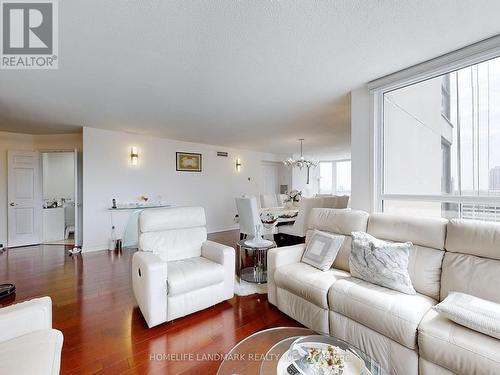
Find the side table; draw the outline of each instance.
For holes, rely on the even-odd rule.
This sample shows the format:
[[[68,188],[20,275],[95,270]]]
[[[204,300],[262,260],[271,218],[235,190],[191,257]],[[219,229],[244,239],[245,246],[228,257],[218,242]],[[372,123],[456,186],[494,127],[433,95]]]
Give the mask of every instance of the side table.
[[[237,272],[239,280],[243,280],[252,283],[262,284],[267,283],[267,251],[273,248],[277,247],[275,241],[268,241],[272,243],[259,246],[248,243],[249,239],[244,239],[237,243],[238,254],[237,259]],[[246,250],[253,252],[254,256],[254,265],[249,267],[242,268],[242,253],[244,254]]]

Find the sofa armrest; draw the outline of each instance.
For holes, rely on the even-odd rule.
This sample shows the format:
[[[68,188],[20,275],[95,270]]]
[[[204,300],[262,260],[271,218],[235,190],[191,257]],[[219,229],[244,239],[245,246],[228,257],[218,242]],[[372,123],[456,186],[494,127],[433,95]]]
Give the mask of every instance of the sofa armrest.
[[[150,328],[167,321],[167,262],[163,261],[155,254],[151,252],[139,251],[133,255],[132,262],[132,276],[133,290],[136,300],[143,315],[147,323]]]
[[[216,263],[221,264],[224,268],[224,299],[231,299],[234,295],[235,264],[235,252],[234,248],[211,241],[205,241],[202,245],[201,254],[202,252],[202,257],[206,258]]]
[[[212,241],[208,241],[203,242],[201,251],[203,257],[220,264],[224,265],[228,260],[229,262],[232,254],[233,260],[235,251],[234,248]]]
[[[268,295],[268,301],[275,305],[277,304],[276,287],[274,280],[274,274],[277,268],[286,265],[300,262],[305,248],[305,244],[299,244],[297,245],[275,248],[268,251],[267,260],[267,273]]]
[[[39,330],[52,329],[52,302],[50,297],[43,297],[16,304],[0,309],[0,342],[4,341]]]

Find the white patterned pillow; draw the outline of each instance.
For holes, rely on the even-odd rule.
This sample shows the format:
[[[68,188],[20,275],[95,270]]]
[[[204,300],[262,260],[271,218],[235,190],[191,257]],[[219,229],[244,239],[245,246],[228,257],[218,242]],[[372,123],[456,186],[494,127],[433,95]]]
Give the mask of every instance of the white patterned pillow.
[[[352,232],[352,246],[349,261],[350,272],[352,276],[362,279],[371,283],[408,294],[416,294],[415,288],[414,290],[408,271],[409,255],[413,245],[411,242],[401,243],[394,243],[380,240],[364,232]]]
[[[307,245],[301,260],[301,262],[308,264],[323,271],[330,269],[346,236],[340,235],[335,235],[317,230],[314,231]]]
[[[500,339],[500,304],[489,301],[466,294],[457,292],[450,292],[448,296],[440,303],[432,308],[449,319],[463,326],[490,336],[495,338]]]

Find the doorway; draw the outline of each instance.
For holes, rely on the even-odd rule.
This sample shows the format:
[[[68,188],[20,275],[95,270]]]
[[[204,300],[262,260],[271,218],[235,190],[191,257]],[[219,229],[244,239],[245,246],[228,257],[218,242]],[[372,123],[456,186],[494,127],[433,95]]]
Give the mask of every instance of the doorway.
[[[276,194],[280,193],[279,188],[279,163],[268,161],[262,161],[262,171],[264,179],[263,194]]]
[[[41,153],[42,173],[42,243],[51,244],[75,245],[76,219],[76,197],[75,193],[76,177],[76,167],[75,152],[69,151],[52,151]]]
[[[82,165],[82,153],[76,150],[72,151],[22,151],[8,150],[8,209],[7,213],[8,231],[8,239],[7,244],[9,248],[32,245],[41,243],[66,245],[80,248],[82,243]]]

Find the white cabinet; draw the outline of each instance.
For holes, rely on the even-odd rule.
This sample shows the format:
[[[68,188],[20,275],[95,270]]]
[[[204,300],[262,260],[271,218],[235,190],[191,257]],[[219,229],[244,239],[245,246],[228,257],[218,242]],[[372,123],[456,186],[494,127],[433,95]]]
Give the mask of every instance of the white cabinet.
[[[43,242],[62,240],[65,238],[65,222],[64,207],[58,207],[56,208],[49,208],[43,209]]]

